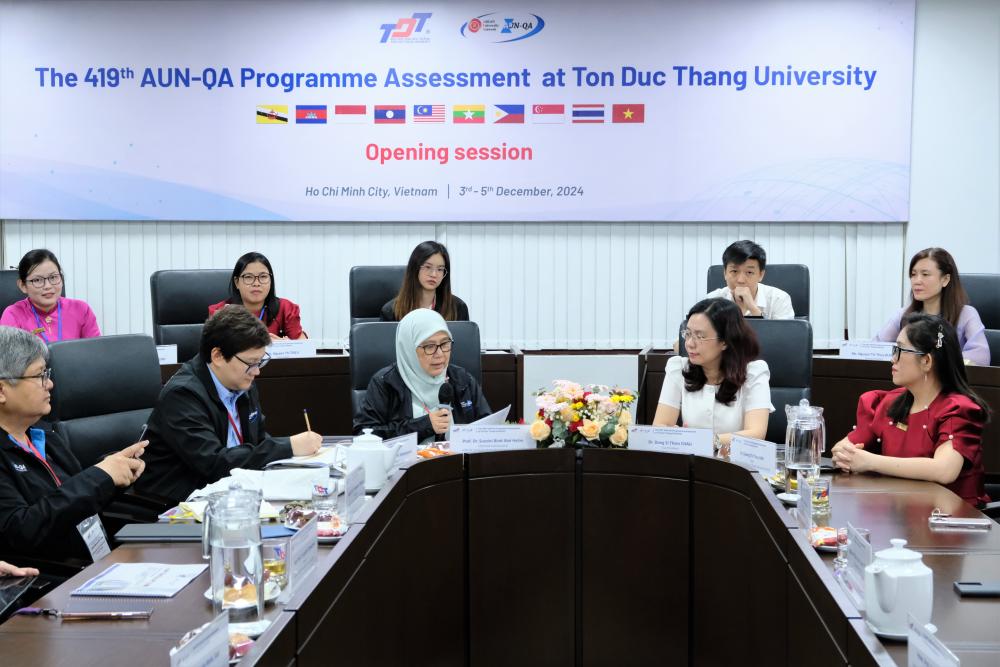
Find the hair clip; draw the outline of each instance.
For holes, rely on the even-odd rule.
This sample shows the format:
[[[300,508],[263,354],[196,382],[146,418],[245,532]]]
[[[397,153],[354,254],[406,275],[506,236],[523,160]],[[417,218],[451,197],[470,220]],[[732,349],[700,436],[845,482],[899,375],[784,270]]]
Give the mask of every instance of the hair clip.
[[[934,348],[940,349],[943,344],[943,330],[939,327],[937,335],[937,340]]]

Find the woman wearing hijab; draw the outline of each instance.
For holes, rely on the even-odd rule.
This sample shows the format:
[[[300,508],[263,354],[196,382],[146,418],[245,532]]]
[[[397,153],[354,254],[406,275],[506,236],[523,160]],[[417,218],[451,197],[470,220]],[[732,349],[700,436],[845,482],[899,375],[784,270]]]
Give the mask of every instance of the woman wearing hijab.
[[[396,334],[396,363],[377,372],[369,383],[364,403],[353,421],[356,434],[369,427],[379,437],[389,438],[416,432],[421,442],[434,439],[435,435],[444,435],[452,423],[470,423],[492,413],[475,378],[462,368],[449,363],[453,342],[446,322],[440,314],[430,309],[418,309],[410,312],[399,323]],[[447,407],[440,401],[441,389],[446,383],[451,385],[453,398]]]

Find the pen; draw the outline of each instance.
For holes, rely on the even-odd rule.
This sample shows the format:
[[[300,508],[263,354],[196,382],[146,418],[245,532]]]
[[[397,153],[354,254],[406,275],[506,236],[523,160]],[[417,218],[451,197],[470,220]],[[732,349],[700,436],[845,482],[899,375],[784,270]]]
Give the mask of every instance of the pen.
[[[309,418],[308,411],[307,409],[303,409],[303,411],[305,422],[307,427],[307,431],[312,431]]]
[[[152,613],[148,611],[109,611],[107,612],[61,612],[60,617],[64,620],[78,620],[101,619],[149,619]]]

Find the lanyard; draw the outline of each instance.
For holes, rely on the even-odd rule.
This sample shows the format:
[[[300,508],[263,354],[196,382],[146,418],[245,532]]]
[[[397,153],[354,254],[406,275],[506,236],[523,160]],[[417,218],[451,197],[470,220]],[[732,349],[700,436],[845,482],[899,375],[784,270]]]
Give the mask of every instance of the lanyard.
[[[231,414],[227,408],[226,408],[229,425],[233,428],[238,440],[240,445],[244,444],[244,442],[241,430]]]
[[[56,484],[57,487],[61,486],[61,481],[56,474],[49,463],[42,456],[31,441],[30,436],[28,438],[26,443],[22,443],[12,436],[9,436],[11,440],[15,442],[21,449],[34,455],[44,466],[48,471]]]
[[[259,314],[258,316],[259,320],[263,321],[266,313],[267,312],[267,308],[266,303],[261,309]]]
[[[48,326],[43,327],[41,319],[37,310],[32,302],[28,298],[27,300],[34,316],[36,324],[38,329],[44,329],[44,333],[39,331],[39,334],[47,344],[51,342],[47,336],[48,330]],[[62,340],[63,322],[61,315],[61,298],[57,302],[57,336],[56,340]]]

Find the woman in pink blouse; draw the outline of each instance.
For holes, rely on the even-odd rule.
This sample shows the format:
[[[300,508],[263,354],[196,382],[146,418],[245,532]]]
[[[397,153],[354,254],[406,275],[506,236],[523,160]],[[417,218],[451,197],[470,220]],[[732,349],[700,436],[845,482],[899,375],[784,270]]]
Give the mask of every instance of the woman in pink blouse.
[[[18,266],[18,287],[27,297],[7,307],[0,318],[0,324],[20,328],[38,336],[47,344],[60,340],[96,337],[101,335],[94,313],[86,302],[60,296],[63,282],[63,272],[55,255],[47,249],[34,249],[25,254]]]

